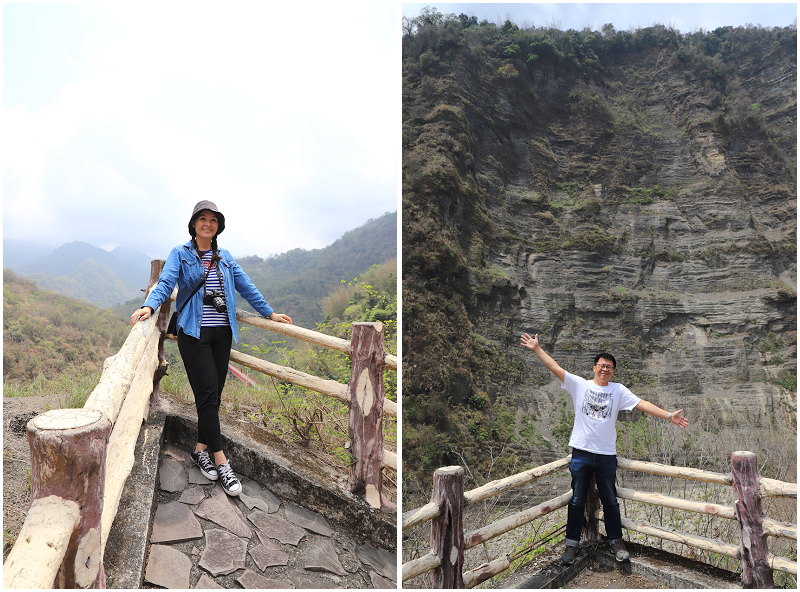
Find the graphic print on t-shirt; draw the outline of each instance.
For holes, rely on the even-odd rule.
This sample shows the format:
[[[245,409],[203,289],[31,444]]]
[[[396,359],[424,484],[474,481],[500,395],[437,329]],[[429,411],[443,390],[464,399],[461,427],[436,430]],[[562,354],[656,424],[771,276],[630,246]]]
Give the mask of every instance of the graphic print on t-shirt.
[[[584,416],[597,420],[609,418],[612,409],[613,397],[611,393],[599,392],[593,391],[587,388],[584,394],[581,412]]]

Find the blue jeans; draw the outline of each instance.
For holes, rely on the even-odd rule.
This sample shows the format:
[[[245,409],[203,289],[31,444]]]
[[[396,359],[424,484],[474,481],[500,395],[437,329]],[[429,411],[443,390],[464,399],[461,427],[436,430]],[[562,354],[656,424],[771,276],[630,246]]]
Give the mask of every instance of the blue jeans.
[[[566,531],[567,542],[574,545],[578,544],[581,538],[587,495],[592,475],[594,475],[603,509],[606,533],[610,540],[621,539],[622,535],[621,521],[615,486],[617,459],[615,455],[605,455],[592,453],[582,450],[573,448],[571,461],[569,467],[572,478],[573,495],[568,506],[568,515]]]

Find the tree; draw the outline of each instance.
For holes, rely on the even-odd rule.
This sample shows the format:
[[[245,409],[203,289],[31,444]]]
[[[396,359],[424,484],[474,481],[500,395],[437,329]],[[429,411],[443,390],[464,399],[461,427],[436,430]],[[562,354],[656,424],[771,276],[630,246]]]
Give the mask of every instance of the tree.
[[[460,21],[462,29],[464,29],[475,26],[478,26],[478,18],[474,15],[468,16],[462,13],[458,17]]]

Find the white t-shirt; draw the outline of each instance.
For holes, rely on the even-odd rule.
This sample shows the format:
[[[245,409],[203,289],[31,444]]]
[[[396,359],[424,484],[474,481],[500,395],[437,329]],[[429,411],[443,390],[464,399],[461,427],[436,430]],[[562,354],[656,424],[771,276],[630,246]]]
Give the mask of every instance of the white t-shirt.
[[[568,391],[572,396],[575,418],[569,446],[597,454],[616,455],[616,421],[619,410],[632,410],[641,400],[622,384],[610,382],[606,387],[566,372],[561,388]]]

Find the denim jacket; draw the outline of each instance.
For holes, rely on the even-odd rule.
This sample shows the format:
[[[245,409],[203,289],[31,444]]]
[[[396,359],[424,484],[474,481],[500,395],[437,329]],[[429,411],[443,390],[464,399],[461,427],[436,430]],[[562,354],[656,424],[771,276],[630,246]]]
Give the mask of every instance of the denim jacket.
[[[187,242],[172,249],[167,259],[157,285],[149,295],[143,306],[148,306],[155,310],[168,299],[177,283],[178,287],[176,310],[180,310],[187,298],[205,275],[202,262],[191,243]],[[273,310],[250,279],[226,249],[218,248],[218,254],[221,258],[218,264],[225,295],[233,339],[238,342],[236,316],[235,292],[238,291],[241,295],[258,313],[268,318]],[[200,288],[194,295],[191,300],[182,310],[177,321],[178,330],[182,329],[186,335],[199,338],[202,317],[204,288]]]

